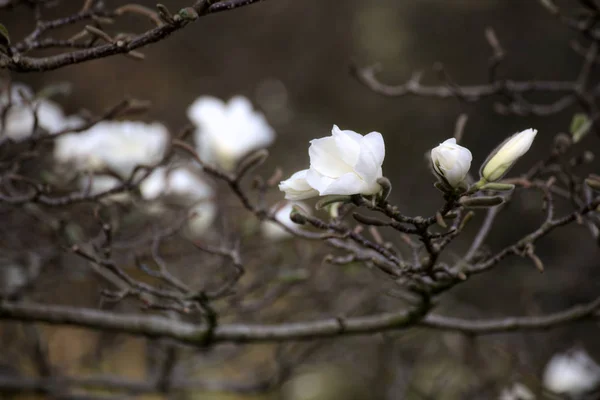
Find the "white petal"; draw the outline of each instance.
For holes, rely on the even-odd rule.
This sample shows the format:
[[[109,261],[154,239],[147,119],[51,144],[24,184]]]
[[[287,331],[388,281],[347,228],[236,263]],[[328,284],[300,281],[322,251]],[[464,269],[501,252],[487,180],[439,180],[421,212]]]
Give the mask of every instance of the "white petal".
[[[360,153],[357,162],[354,166],[355,171],[363,180],[369,184],[373,184],[377,178],[382,177],[378,173],[381,167],[385,153],[383,139],[380,133],[376,132],[371,132],[371,133],[362,138],[360,145]]]
[[[344,163],[350,166],[354,165],[357,163],[361,149],[362,135],[350,130],[340,130],[338,126],[334,124],[332,131],[332,135],[335,140],[336,147],[341,158]]]
[[[285,198],[289,200],[301,200],[306,199],[317,196],[318,192],[312,187],[308,183],[306,178],[308,170],[304,170],[294,173],[289,179],[282,181],[279,185],[279,189],[285,193]]]
[[[309,170],[307,176],[307,180],[314,188],[318,190],[321,196],[328,195],[350,195],[362,193],[366,186],[365,184],[355,173],[351,172],[345,174],[336,179],[334,179],[320,175],[317,171]]]
[[[203,96],[198,98],[188,107],[187,114],[188,117],[195,125],[200,126],[204,124],[208,121],[214,120],[216,118],[224,118],[225,108],[225,103],[221,100],[215,97],[209,96]]]
[[[331,178],[335,178],[352,171],[352,167],[344,162],[340,153],[340,150],[337,146],[335,138],[331,137],[326,137],[324,138],[311,140],[309,149],[310,167],[323,175]]]
[[[141,183],[139,187],[141,196],[145,199],[150,200],[158,198],[165,190],[166,182],[166,167],[161,167],[156,169]]]

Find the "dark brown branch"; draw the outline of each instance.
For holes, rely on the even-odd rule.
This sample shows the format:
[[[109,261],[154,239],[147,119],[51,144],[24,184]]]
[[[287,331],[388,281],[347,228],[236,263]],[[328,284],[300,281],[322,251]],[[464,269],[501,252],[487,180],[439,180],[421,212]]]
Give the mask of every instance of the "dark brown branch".
[[[432,328],[444,330],[459,331],[463,333],[474,335],[482,335],[517,331],[536,330],[544,330],[586,319],[595,318],[597,312],[600,307],[600,296],[589,303],[575,306],[566,310],[542,316],[520,317],[512,317],[488,320],[470,320],[443,316],[432,314],[427,315],[420,323],[421,325]]]
[[[127,334],[158,338],[170,338],[186,344],[202,346],[210,333],[208,326],[176,321],[168,318],[135,314],[120,314],[92,309],[7,302],[1,302],[0,307],[0,319],[45,323],[57,325],[69,325]],[[313,321],[264,325],[228,324],[215,327],[211,335],[211,342],[233,342],[237,343],[254,342],[272,342],[310,340],[349,335],[371,334],[391,330],[404,329],[417,323],[428,310],[430,305],[426,304],[414,309],[360,317],[344,318],[332,318]]]
[[[256,3],[264,0],[233,0],[217,2],[209,6],[211,2],[207,0],[199,0],[190,8],[194,12],[187,11],[174,15],[172,22],[164,24],[127,40],[123,39],[91,48],[42,58],[27,57],[17,54],[12,57],[2,54],[0,61],[0,67],[17,72],[37,72],[55,70],[63,67],[118,54],[127,54],[137,49],[162,40],[166,38],[200,16],[234,9]],[[62,26],[85,19],[98,13],[95,11],[87,10],[68,18],[43,23],[27,38],[26,42],[34,41],[46,30],[58,26]]]
[[[518,254],[524,251],[527,245],[531,244],[548,234],[556,228],[566,225],[576,220],[582,216],[596,209],[600,204],[600,196],[578,210],[561,218],[555,219],[551,221],[547,221],[536,230],[528,235],[524,237],[515,244],[507,247],[488,260],[484,262],[475,265],[469,268],[469,273],[481,273],[491,268],[508,256],[514,254]]]
[[[352,71],[359,81],[376,93],[386,96],[395,97],[409,95],[443,98],[449,98],[456,97],[456,90],[445,85],[441,86],[428,86],[420,84],[421,74],[419,73],[415,74],[405,83],[398,85],[388,85],[381,82],[377,77],[378,68],[373,66],[361,68],[353,66]],[[525,93],[538,91],[567,93],[576,91],[576,84],[571,81],[527,81],[499,80],[488,84],[474,85],[461,85],[460,90],[462,98],[467,101],[477,101],[483,98],[501,94],[505,91],[513,93]]]

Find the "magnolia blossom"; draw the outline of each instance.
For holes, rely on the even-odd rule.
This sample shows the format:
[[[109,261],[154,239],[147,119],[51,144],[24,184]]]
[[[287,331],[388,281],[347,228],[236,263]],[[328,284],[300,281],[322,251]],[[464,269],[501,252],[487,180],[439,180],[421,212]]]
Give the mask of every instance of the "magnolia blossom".
[[[30,88],[21,84],[13,84],[9,95],[9,91],[5,91],[0,94],[0,109],[5,110],[5,114],[3,119],[4,123],[0,130],[2,137],[7,137],[15,141],[21,141],[26,139],[34,133],[35,124],[37,118],[37,126],[44,129],[49,132],[55,132],[60,130],[64,127],[65,117],[62,110],[59,105],[47,99],[41,98],[38,99],[34,98],[34,94]]]
[[[450,138],[431,150],[431,158],[434,171],[446,182],[453,188],[457,188],[465,179],[469,171],[472,159],[472,153],[466,148],[457,144],[455,138]]]
[[[543,382],[545,387],[555,393],[577,397],[596,388],[600,385],[600,367],[584,350],[579,349],[560,354],[554,355],[547,365],[543,377]]]
[[[194,238],[204,235],[213,222],[217,214],[217,206],[213,201],[205,200],[198,203],[190,210],[191,216],[187,224],[187,230],[191,237]]]
[[[166,167],[158,167],[140,184],[140,192],[143,198],[149,200],[154,200],[160,197],[170,197],[180,204],[190,204],[201,200],[214,197],[214,191],[211,185],[190,169],[183,167],[178,167],[170,169]]]
[[[226,103],[219,99],[212,97],[207,96],[196,99],[188,109],[188,117],[196,126],[195,139],[200,158],[205,162],[214,164],[231,171],[243,157],[252,151],[269,146],[274,141],[275,135],[273,128],[269,125],[262,113],[254,111],[251,103],[246,97],[236,96]]]
[[[289,179],[282,181],[279,185],[279,189],[285,193],[285,198],[289,200],[301,200],[313,197],[318,196],[318,191],[312,188],[307,182],[306,177],[308,169],[294,173]]]
[[[493,182],[502,178],[515,163],[522,156],[528,151],[534,140],[537,133],[536,129],[527,129],[510,137],[493,151],[483,165],[481,171],[481,175],[487,182]]]
[[[269,239],[274,240],[286,239],[292,237],[294,235],[278,224],[272,221],[266,221],[261,224],[261,231],[264,236]],[[279,208],[275,214],[275,219],[282,223],[283,225],[292,230],[299,230],[299,225],[295,223],[290,219],[290,215],[294,207],[300,207],[304,209],[302,203],[286,202],[283,206]]]
[[[319,195],[344,195],[363,194],[368,195],[378,193],[381,188],[377,181],[382,175],[382,165],[385,155],[385,147],[382,135],[378,132],[372,132],[364,136],[350,130],[341,130],[334,124],[331,136],[312,140],[309,148],[310,168],[295,173],[287,180],[281,182],[279,188],[286,193],[286,199],[297,200]]]
[[[192,237],[197,237],[204,233],[212,223],[218,211],[213,200],[215,193],[211,185],[190,169],[181,166],[173,168],[161,167],[155,169],[140,185],[140,194],[144,199],[156,202],[160,200],[180,206],[191,207],[189,212],[193,214],[188,221],[188,230]],[[150,210],[156,213],[162,211],[162,207],[151,207]]]
[[[504,388],[499,397],[499,400],[535,400],[535,396],[531,390],[526,386],[520,383],[516,383],[511,387]]]
[[[94,175],[90,176],[82,176],[79,180],[79,187],[87,191],[92,195],[97,195],[101,193],[104,193],[117,187],[122,184],[121,180],[113,176],[107,175]],[[130,198],[128,192],[119,192],[104,197],[104,200],[126,203]]]
[[[95,171],[109,169],[125,179],[130,177],[136,166],[150,166],[155,165],[161,161],[168,145],[169,137],[167,130],[162,124],[156,123],[149,124],[141,122],[127,121],[104,121],[97,124],[88,130],[80,133],[67,134],[58,138],[55,143],[54,157],[60,162],[73,164],[77,168],[82,170]]]

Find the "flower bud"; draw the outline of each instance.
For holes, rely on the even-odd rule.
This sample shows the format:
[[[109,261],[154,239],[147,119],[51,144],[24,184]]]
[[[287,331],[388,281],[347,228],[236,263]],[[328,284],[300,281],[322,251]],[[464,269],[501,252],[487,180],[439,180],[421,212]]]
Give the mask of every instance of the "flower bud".
[[[455,137],[445,141],[438,146],[431,150],[431,155],[432,165],[435,172],[443,181],[453,188],[458,188],[464,180],[469,170],[472,159],[472,154],[468,149],[457,144]]]
[[[503,203],[504,201],[503,197],[499,196],[478,196],[476,197],[464,197],[460,199],[459,203],[466,207],[472,208],[487,207],[491,207],[499,205]]]
[[[483,165],[480,173],[483,179],[489,182],[494,182],[502,178],[516,162],[522,156],[528,151],[537,133],[536,129],[527,129],[510,137],[494,150]]]

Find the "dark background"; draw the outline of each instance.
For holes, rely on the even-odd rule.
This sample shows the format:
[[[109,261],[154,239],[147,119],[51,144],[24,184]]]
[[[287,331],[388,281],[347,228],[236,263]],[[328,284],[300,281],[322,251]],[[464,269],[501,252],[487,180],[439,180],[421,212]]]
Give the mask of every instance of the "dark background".
[[[384,173],[394,184],[392,199],[406,215],[429,214],[442,203],[424,159],[425,152],[452,135],[456,118],[462,112],[469,116],[462,144],[472,149],[474,171],[497,144],[510,134],[533,126],[540,131],[531,151],[514,167],[513,175],[523,171],[548,154],[554,135],[567,130],[576,107],[550,117],[499,116],[493,109],[495,98],[467,104],[456,99],[444,100],[414,97],[388,98],[374,94],[350,75],[349,66],[354,59],[359,65],[382,64],[381,80],[390,83],[404,82],[416,69],[425,71],[423,83],[443,84],[431,67],[440,61],[457,84],[486,83],[491,50],[484,37],[486,27],[493,27],[507,54],[498,74],[516,80],[576,80],[582,60],[568,45],[577,36],[539,5],[539,1],[509,0],[269,0],[250,7],[202,18],[166,40],[143,50],[147,59],[141,62],[118,56],[40,74],[12,74],[13,79],[31,84],[35,89],[64,80],[73,84],[70,96],[58,99],[70,113],[84,108],[99,112],[126,96],[149,100],[153,103],[146,119],[163,121],[175,132],[186,123],[186,108],[197,96],[210,95],[225,98],[238,94],[246,95],[263,111],[278,133],[268,166],[281,166],[286,176],[308,164],[308,140],[328,135],[333,124],[365,134],[374,130],[382,132],[387,146]],[[455,315],[495,317],[553,312],[594,297],[599,287],[599,250],[582,226],[572,225],[542,240],[536,248],[547,270],[541,275],[528,260],[511,257],[492,272],[474,277],[449,295],[440,311]],[[596,323],[582,323],[551,331],[481,339],[529,350],[525,361],[537,373],[552,353],[581,343],[600,361],[599,331]],[[534,228],[542,221],[541,201],[538,195],[521,195],[498,222],[488,242],[497,250]],[[27,9],[0,15],[13,38],[19,38],[33,29],[33,20]],[[138,32],[152,26],[140,16],[129,16],[110,29],[114,31]],[[481,217],[477,217],[465,236],[450,250],[465,251]],[[593,151],[598,148],[599,138],[591,135],[579,147]],[[190,4],[185,1],[168,1],[171,11]],[[549,102],[553,98],[539,95],[534,101]],[[137,1],[152,8],[154,1]],[[53,9],[46,15],[62,15]],[[107,0],[109,6],[122,3]]]

